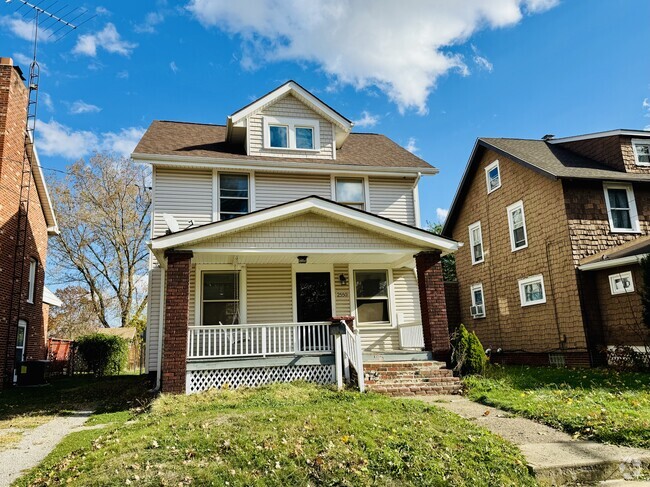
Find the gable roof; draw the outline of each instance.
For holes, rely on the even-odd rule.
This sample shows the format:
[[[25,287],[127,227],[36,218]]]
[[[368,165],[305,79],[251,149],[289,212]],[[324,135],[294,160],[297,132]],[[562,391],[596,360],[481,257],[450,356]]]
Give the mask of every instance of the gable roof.
[[[626,129],[616,129],[614,130],[604,131],[565,137],[554,139],[556,138],[549,139],[548,142],[552,144],[558,144],[577,141],[614,136],[650,137],[650,131],[646,130]]]
[[[485,150],[490,150],[542,175],[554,179],[573,179],[596,180],[650,182],[650,174],[637,174],[618,171],[606,165],[589,158],[580,155],[552,142],[561,139],[556,139],[552,141],[508,138],[479,138],[476,142],[470,157],[453,201],[443,229],[443,235],[449,235],[455,224],[460,204],[471,182],[481,158]]]
[[[229,162],[249,162],[274,166],[281,161],[285,167],[304,165],[310,166],[363,167],[402,168],[429,174],[437,174],[437,169],[383,135],[364,133],[351,133],[342,147],[336,151],[336,159],[247,156],[244,147],[227,141],[227,126],[218,125],[156,120],[149,127],[134,150],[132,158],[138,160],[168,160],[204,162],[208,163]]]

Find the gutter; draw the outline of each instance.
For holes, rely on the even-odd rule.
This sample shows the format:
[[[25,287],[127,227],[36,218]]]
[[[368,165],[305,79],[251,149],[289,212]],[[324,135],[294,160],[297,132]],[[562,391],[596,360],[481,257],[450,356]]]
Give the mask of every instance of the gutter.
[[[613,259],[610,260],[608,259],[581,265],[578,266],[578,270],[583,271],[588,271],[606,269],[620,266],[624,265],[635,264],[640,263],[643,258],[648,256],[649,254],[641,254]]]

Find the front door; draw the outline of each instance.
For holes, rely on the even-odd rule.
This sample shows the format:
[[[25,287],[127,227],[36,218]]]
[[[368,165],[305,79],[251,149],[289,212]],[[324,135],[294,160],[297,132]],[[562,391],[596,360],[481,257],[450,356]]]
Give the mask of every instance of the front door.
[[[302,323],[309,322],[328,322],[332,316],[331,291],[331,278],[329,273],[325,272],[296,273],[296,295],[297,321]],[[322,326],[312,325],[299,326],[298,338],[298,350],[305,352],[317,352],[327,349],[329,336]]]
[[[26,338],[27,333],[26,332],[27,325],[25,321],[19,319],[17,331],[15,354],[14,369],[14,377],[13,379],[16,383],[18,374],[18,370],[21,364],[25,360]]]

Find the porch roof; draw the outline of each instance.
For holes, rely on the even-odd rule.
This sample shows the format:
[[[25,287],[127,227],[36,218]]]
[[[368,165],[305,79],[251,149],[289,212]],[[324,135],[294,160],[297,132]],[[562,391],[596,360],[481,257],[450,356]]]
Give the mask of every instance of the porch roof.
[[[149,245],[160,261],[165,250],[175,248],[191,248],[203,242],[252,229],[265,226],[277,221],[308,214],[315,214],[369,232],[392,239],[402,245],[403,249],[415,252],[431,250],[439,250],[444,255],[456,251],[461,244],[453,240],[435,235],[427,231],[361,210],[353,208],[316,196],[310,196],[247,214],[234,219],[220,221],[198,226],[154,238]],[[342,251],[324,245],[322,249],[309,248],[308,252],[334,253]],[[383,249],[370,248],[357,250],[368,254],[382,253]],[[267,249],[271,252],[277,252],[282,249]],[[205,247],[202,251],[209,252]],[[305,228],[306,233],[310,230]]]

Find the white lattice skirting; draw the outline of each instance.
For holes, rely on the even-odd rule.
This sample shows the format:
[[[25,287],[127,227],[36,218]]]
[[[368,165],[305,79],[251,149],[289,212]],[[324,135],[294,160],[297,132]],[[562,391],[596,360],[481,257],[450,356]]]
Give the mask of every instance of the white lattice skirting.
[[[222,388],[226,383],[229,388],[237,388],[242,386],[253,387],[276,382],[289,382],[297,380],[303,380],[320,384],[327,384],[335,382],[334,371],[334,365],[289,365],[282,366],[203,370],[192,370],[187,372],[186,390],[187,394],[203,391],[212,388]]]

